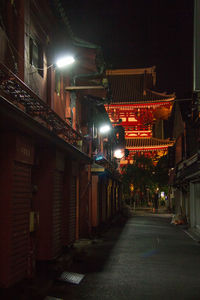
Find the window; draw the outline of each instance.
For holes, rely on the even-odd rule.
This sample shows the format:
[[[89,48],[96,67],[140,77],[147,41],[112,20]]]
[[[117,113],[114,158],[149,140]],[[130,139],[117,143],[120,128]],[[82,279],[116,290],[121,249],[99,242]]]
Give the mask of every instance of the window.
[[[38,73],[43,77],[43,50],[41,45],[37,42],[31,38],[30,37],[29,46],[29,63],[33,66],[38,69]]]

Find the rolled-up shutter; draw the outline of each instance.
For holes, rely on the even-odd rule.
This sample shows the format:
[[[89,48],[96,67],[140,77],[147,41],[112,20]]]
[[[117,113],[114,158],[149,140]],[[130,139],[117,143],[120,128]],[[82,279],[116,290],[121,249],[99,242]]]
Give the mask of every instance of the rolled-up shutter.
[[[54,174],[54,180],[53,199],[53,226],[52,230],[53,240],[52,238],[53,246],[53,256],[55,257],[61,253],[62,247],[62,219],[63,199],[63,172],[59,171],[56,170]]]
[[[99,207],[98,206],[99,216],[99,224],[103,223],[102,222],[102,198],[103,200],[102,194],[103,190],[102,179],[99,175],[98,189],[99,199],[98,205]]]
[[[71,181],[71,196],[69,200],[69,211],[68,209],[69,215],[68,214],[69,220],[69,228],[68,226],[69,231],[68,240],[69,244],[74,242],[75,241],[76,225],[76,176],[72,176]]]
[[[102,222],[105,223],[107,218],[107,186],[105,178],[102,181]]]
[[[14,283],[21,279],[25,277],[27,273],[28,252],[29,244],[29,215],[30,211],[31,191],[31,166],[18,162],[14,162],[13,181],[13,190],[11,206],[11,245],[10,268],[10,282]]]

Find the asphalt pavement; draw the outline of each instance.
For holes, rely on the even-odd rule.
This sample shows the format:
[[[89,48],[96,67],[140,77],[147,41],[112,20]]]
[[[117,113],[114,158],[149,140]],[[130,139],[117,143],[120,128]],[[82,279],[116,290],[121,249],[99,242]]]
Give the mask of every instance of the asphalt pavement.
[[[52,296],[63,299],[78,300],[84,299],[91,300],[108,300],[159,299],[187,299],[189,300],[200,299],[200,244],[196,242],[179,227],[170,224],[171,219],[169,214],[164,213],[154,214],[144,211],[138,211],[126,221],[120,221],[101,238],[81,250],[71,267],[71,271],[86,275],[79,285],[65,283],[55,282],[48,291],[50,296]]]
[[[73,255],[66,253],[66,257],[61,258],[57,263],[51,265],[50,272],[38,275],[38,279],[30,282],[21,283],[11,295],[0,299],[23,300],[51,300],[55,299],[74,300],[126,300],[177,299],[200,300],[200,244],[188,234],[184,228],[177,226],[171,224],[171,215],[162,211],[154,214],[149,210],[142,210],[132,211],[128,218],[121,217],[105,232],[101,235],[91,240],[79,240],[70,251]],[[59,276],[63,271],[78,274],[82,274],[85,276],[79,284],[70,283],[59,280]]]

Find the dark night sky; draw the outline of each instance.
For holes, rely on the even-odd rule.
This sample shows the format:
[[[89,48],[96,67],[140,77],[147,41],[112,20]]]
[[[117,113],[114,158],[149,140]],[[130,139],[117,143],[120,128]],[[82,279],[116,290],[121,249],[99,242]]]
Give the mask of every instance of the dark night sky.
[[[192,57],[193,23],[192,19],[193,13],[193,0],[125,0],[121,1],[113,0],[63,0],[74,34],[83,39],[98,44],[102,47],[105,59],[109,67],[115,68],[138,67],[146,67],[156,65],[157,75],[157,90],[176,93],[177,98],[186,98],[190,95],[192,80]]]

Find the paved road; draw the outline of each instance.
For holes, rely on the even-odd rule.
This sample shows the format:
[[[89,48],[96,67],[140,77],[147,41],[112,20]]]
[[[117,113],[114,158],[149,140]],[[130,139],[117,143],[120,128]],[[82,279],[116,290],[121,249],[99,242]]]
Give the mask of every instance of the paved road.
[[[62,297],[63,299],[78,300],[84,299],[91,300],[107,300],[160,299],[186,299],[191,300],[196,299],[200,300],[200,244],[194,241],[179,228],[170,224],[170,220],[162,215],[157,217],[145,215],[146,216],[134,216],[128,220],[125,224],[119,224],[106,234],[103,239],[87,249],[82,258],[81,256],[77,259],[77,263],[72,266],[72,271],[76,271],[86,273],[85,277],[79,285],[75,285],[59,283],[55,283],[49,291],[49,295],[56,297]]]

